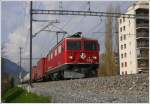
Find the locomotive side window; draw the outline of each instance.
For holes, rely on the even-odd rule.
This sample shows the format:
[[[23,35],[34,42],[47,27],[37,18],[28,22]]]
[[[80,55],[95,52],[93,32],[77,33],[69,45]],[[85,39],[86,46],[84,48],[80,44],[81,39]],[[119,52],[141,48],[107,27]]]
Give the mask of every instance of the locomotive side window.
[[[79,41],[67,41],[67,49],[70,50],[80,50],[81,48],[81,42]]]
[[[55,50],[55,56],[57,56],[57,47]]]
[[[53,53],[51,53],[51,60],[53,57]]]
[[[96,50],[97,48],[97,43],[93,41],[85,41],[84,44],[84,49],[87,50]]]
[[[49,53],[48,58],[49,62],[51,57]]]
[[[64,48],[62,46],[61,49],[62,53],[64,50]]]
[[[58,48],[58,54],[61,53],[61,44]]]

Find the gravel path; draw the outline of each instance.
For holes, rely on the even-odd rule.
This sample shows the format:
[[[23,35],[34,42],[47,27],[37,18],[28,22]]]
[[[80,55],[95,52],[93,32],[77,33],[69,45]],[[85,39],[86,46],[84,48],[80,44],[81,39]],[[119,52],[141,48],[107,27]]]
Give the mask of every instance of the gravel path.
[[[34,87],[30,90],[33,92],[35,92],[39,94],[43,94],[45,95],[52,96],[53,102],[56,103],[102,103],[111,103],[109,102],[118,103],[138,103],[142,102],[144,103],[149,102],[149,96],[148,92],[149,92],[148,74],[138,74],[138,75],[118,76],[109,77],[105,77],[91,78],[74,80],[60,81],[46,82],[38,83],[34,83],[33,85]]]

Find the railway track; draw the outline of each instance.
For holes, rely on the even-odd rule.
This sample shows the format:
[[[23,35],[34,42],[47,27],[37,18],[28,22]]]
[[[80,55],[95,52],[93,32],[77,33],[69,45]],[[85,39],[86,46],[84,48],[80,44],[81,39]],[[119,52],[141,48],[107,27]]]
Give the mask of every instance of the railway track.
[[[75,103],[79,102],[80,103],[84,102],[95,103],[111,102],[122,103],[128,103],[130,102],[135,103],[144,102],[148,102],[148,91],[149,86],[148,79],[148,74],[138,74],[136,75],[118,76],[108,77],[88,78],[84,79],[68,80],[58,81],[46,82],[34,83],[33,85],[34,87],[30,89],[32,90],[30,91],[50,96],[52,96],[53,100],[53,102],[67,103],[71,103],[71,102]]]

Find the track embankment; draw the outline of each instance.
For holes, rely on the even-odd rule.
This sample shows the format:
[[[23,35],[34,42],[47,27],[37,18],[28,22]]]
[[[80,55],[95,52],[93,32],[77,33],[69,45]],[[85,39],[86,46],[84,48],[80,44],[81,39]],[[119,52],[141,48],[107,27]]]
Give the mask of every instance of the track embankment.
[[[53,102],[66,103],[83,103],[81,102],[90,103],[111,103],[109,102],[118,103],[137,103],[144,102],[142,103],[149,102],[149,79],[148,74],[135,74],[137,75],[118,76],[106,77],[90,78],[73,80],[57,81],[48,82],[34,83],[33,85],[34,87],[30,89],[32,90],[30,91],[46,95],[51,96],[53,100]]]

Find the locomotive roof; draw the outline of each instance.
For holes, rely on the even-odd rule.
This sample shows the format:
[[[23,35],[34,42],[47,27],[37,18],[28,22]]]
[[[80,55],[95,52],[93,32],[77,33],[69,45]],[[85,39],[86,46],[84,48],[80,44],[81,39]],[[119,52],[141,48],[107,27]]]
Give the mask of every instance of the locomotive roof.
[[[77,38],[71,37],[66,37],[66,39],[75,39],[79,40],[79,39],[92,40],[96,40],[98,39],[89,38],[81,37]]]
[[[59,43],[57,44],[50,49],[47,55],[47,57],[49,53],[58,46],[59,46],[60,43],[67,39],[68,40],[74,40],[72,39],[77,40],[83,39],[88,40],[98,41],[97,40],[97,39],[88,38],[82,37],[67,37],[63,38],[61,41],[57,42]]]

